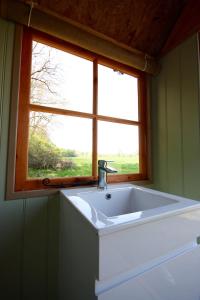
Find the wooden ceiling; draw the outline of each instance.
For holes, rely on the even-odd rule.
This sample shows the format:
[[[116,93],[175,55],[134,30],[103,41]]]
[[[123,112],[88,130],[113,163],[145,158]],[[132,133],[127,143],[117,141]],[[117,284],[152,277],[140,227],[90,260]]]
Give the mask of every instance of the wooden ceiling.
[[[37,0],[38,5],[43,9],[47,9],[96,31],[123,44],[154,56],[157,56],[160,52],[177,20],[181,13],[187,0]]]

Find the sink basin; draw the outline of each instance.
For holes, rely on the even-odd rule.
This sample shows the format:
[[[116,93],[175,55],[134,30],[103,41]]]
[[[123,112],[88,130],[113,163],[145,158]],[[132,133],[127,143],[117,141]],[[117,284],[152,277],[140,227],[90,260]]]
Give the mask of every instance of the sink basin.
[[[165,198],[167,197],[162,197],[158,195],[148,194],[143,193],[140,189],[135,189],[132,187],[125,187],[120,189],[113,189],[102,191],[94,191],[78,193],[77,195],[106,216],[110,217],[128,214],[143,211],[160,207],[176,203],[178,202],[175,200]]]
[[[71,203],[80,213],[86,220],[90,222],[97,231],[102,234],[108,232],[119,230],[119,227],[123,228],[141,223],[148,222],[154,219],[160,218],[166,215],[170,215],[182,213],[183,211],[188,210],[195,209],[195,207],[200,207],[200,203],[194,200],[189,199],[145,188],[130,184],[118,184],[114,185],[108,185],[108,190],[99,190],[95,187],[75,189],[67,189],[61,191],[61,195]]]

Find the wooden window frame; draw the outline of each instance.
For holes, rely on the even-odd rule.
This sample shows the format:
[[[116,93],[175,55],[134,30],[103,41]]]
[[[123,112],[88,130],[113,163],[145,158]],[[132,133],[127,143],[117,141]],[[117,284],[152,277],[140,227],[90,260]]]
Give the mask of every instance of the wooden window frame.
[[[92,176],[53,178],[50,180],[52,185],[66,184],[69,185],[86,183],[97,180],[97,124],[98,120],[122,124],[134,125],[138,126],[139,132],[139,173],[131,174],[125,174],[111,175],[107,178],[109,183],[125,182],[139,180],[144,180],[148,179],[147,154],[148,156],[147,141],[147,122],[146,99],[146,77],[145,73],[123,64],[96,54],[84,49],[35,30],[24,27],[23,32],[21,58],[20,86],[19,91],[19,106],[18,117],[17,140],[16,155],[15,178],[15,192],[23,191],[50,189],[42,183],[42,179],[32,178],[34,179],[27,178],[28,154],[29,120],[29,114],[30,110],[37,112],[43,112],[91,119],[93,123],[92,142]],[[32,40],[47,44],[47,45],[67,52],[89,60],[93,62],[93,113],[87,113],[39,105],[30,103],[30,84],[32,53]],[[98,91],[97,80],[98,64],[113,68],[132,76],[138,79],[138,111],[139,116],[138,121],[134,121],[113,117],[98,115],[97,109],[98,105],[97,95]]]

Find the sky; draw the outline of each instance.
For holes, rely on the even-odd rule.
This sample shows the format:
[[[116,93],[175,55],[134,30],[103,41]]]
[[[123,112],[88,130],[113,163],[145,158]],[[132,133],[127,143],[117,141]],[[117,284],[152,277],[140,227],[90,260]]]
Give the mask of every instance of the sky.
[[[39,44],[34,50],[36,54],[33,58],[32,72],[37,71],[39,67],[44,64],[44,58],[49,57],[48,71],[52,75],[36,73],[37,79],[45,79],[51,88],[51,93],[44,84],[37,85],[32,91],[32,95],[39,100],[39,103],[47,106],[77,110],[83,112],[92,113],[93,92],[92,88],[93,76],[93,63],[87,60],[65,52]],[[131,76],[117,72],[109,68],[99,65],[98,68],[98,114],[138,121],[138,107],[137,84],[137,79]],[[59,147],[77,150],[81,152],[91,152],[92,148],[92,120],[81,118],[56,115],[48,125],[48,130],[51,140]],[[138,153],[138,130],[137,126],[133,126],[108,122],[98,121],[98,152],[101,154],[133,154]]]

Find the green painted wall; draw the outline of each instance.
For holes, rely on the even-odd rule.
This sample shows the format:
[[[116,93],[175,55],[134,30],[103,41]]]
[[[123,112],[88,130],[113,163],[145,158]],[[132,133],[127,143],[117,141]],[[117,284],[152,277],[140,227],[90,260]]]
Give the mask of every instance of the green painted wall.
[[[10,88],[11,80],[12,58],[14,31],[14,24],[4,21],[0,18],[0,296],[4,300],[16,299],[14,300],[31,299],[38,300],[53,299],[57,299],[57,285],[58,233],[58,214],[59,208],[58,200],[54,197],[43,197],[35,199],[30,199],[11,201],[4,201],[6,176],[7,144],[8,137],[9,115]]]
[[[164,191],[188,197],[200,199],[200,117],[199,94],[199,76],[198,53],[198,43],[196,35],[189,39],[165,56],[161,61],[162,67],[161,73],[156,77],[152,78],[151,83],[152,113],[151,111],[152,125],[152,142],[153,164],[153,179],[155,188]]]

